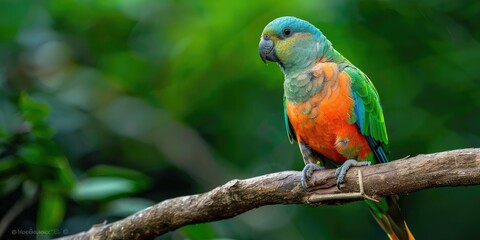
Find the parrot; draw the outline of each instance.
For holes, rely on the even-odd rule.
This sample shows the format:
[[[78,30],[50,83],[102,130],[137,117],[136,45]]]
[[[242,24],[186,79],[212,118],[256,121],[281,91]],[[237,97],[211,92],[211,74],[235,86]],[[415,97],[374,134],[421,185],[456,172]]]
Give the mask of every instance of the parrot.
[[[278,64],[284,76],[284,85],[283,108],[286,130],[290,143],[297,142],[305,164],[302,173],[301,184],[306,190],[308,181],[314,171],[336,168],[335,176],[338,188],[343,181],[346,173],[350,167],[355,167],[388,162],[390,152],[385,121],[379,95],[372,82],[363,72],[333,48],[332,44],[319,29],[307,21],[291,16],[286,16],[275,19],[266,25],[261,35],[258,51],[263,62],[271,61]],[[401,213],[397,196],[387,196],[378,202],[364,199],[375,220],[392,240],[414,239]]]

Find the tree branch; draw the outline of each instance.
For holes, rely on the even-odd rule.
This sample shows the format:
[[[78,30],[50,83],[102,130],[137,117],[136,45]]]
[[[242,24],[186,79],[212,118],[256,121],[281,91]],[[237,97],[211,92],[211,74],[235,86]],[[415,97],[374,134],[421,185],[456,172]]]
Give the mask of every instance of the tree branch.
[[[418,156],[382,164],[352,169],[347,173],[345,183],[340,186],[341,191],[336,187],[334,174],[334,170],[317,171],[309,181],[309,191],[304,191],[300,184],[301,172],[289,171],[274,173],[243,180],[233,180],[206,193],[168,199],[117,222],[95,225],[89,231],[66,237],[62,239],[150,239],[186,225],[220,220],[230,218],[252,209],[267,205],[278,204],[295,204],[306,203],[312,205],[342,204],[350,201],[362,199],[365,195],[375,199],[390,195],[406,193],[434,187],[480,185],[480,149],[463,149],[451,151]],[[359,178],[363,184],[364,194],[359,194],[360,189]],[[361,178],[357,175],[361,169]]]

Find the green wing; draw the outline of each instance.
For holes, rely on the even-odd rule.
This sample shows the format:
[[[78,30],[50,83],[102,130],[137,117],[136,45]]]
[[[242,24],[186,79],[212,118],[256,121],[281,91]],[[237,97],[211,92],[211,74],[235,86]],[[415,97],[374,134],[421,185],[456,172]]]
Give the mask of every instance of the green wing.
[[[352,90],[352,94],[355,103],[354,108],[354,113],[353,122],[355,122],[359,128],[361,132],[367,139],[371,148],[380,162],[388,162],[389,149],[388,144],[388,139],[384,117],[378,94],[374,86],[368,77],[358,69],[352,66],[349,66],[344,69],[350,77],[352,82],[351,86]]]
[[[362,133],[366,138],[371,148],[375,155],[377,160],[384,163],[389,161],[388,156],[389,152],[388,143],[388,138],[382,109],[377,91],[368,77],[363,72],[352,66],[344,68],[351,78],[352,84],[352,95],[355,101],[354,110],[354,116],[352,120],[356,123]],[[369,207],[374,217],[377,221],[387,233],[391,239],[410,239],[411,234],[402,216],[395,196],[388,196],[379,202],[375,202],[367,199],[365,200]]]
[[[290,122],[287,114],[286,105],[286,98],[284,95],[283,99],[284,117],[285,124],[287,133],[290,143],[292,143],[297,140],[295,135],[294,130]]]

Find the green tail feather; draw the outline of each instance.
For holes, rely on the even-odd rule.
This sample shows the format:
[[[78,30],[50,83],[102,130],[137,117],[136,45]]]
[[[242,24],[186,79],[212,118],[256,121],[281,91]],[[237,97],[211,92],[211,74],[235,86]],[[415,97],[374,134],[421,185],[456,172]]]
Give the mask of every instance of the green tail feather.
[[[378,223],[387,234],[389,235],[390,239],[409,240],[414,239],[405,222],[400,211],[400,208],[397,202],[398,196],[390,196],[383,199],[379,202],[375,202],[371,200],[365,200],[372,214]]]

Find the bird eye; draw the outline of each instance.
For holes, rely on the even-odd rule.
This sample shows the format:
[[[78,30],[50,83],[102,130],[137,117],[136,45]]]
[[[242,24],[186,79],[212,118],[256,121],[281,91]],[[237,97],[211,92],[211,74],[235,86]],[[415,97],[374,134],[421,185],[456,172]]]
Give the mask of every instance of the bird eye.
[[[284,28],[282,32],[284,33],[282,34],[286,37],[289,37],[290,36],[292,32],[290,28],[286,27],[287,28]]]

